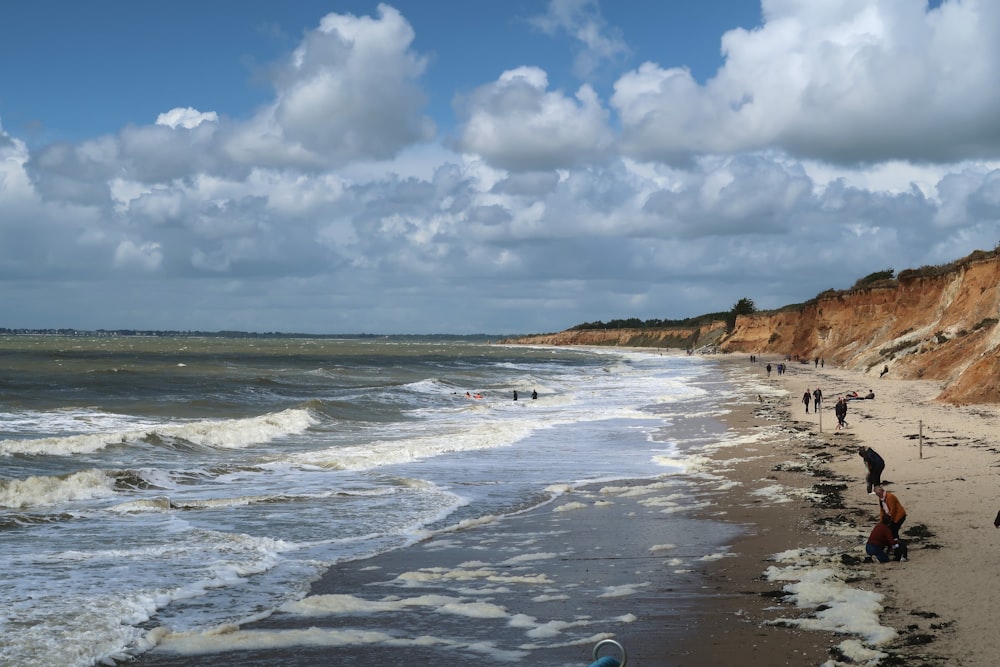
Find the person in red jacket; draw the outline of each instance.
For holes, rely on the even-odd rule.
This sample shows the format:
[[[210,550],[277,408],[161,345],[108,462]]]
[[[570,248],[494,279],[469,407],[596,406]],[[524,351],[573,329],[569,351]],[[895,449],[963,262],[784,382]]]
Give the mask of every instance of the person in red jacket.
[[[890,518],[886,514],[872,530],[866,545],[867,561],[873,557],[881,563],[887,563],[890,559],[890,554],[894,555],[896,561],[907,560],[905,547],[893,536],[889,526]]]

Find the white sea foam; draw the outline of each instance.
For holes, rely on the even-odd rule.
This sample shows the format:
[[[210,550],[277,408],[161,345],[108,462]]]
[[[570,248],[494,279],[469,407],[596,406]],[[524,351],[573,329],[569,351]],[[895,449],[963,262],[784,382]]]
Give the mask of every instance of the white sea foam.
[[[199,421],[159,428],[157,432],[162,435],[177,437],[195,444],[223,448],[240,448],[268,442],[287,435],[302,433],[318,421],[308,410],[302,409],[290,409],[279,412],[243,419]]]
[[[143,428],[111,432],[91,433],[32,439],[0,441],[0,454],[8,455],[17,454],[66,456],[96,452],[113,445],[123,445],[148,439],[153,436],[182,439],[197,445],[224,448],[241,448],[268,442],[283,436],[301,433],[315,423],[317,419],[306,409],[290,409],[284,411],[250,418],[225,420],[205,420],[174,424],[148,425]]]
[[[166,496],[134,500],[118,504],[109,508],[110,511],[121,512],[162,511],[185,509],[190,510],[235,507],[274,502],[280,500],[288,502],[293,499],[287,496],[262,495],[260,496],[243,496],[212,498],[208,499],[182,500],[175,501]]]
[[[636,582],[629,584],[605,587],[604,591],[597,596],[600,598],[610,598],[630,596],[636,594],[640,590],[651,585],[650,582]]]
[[[302,453],[289,458],[293,461],[305,465],[345,470],[365,470],[387,465],[410,462],[456,452],[484,449],[509,445],[525,437],[534,431],[537,425],[526,421],[514,421],[502,422],[490,421],[448,434],[439,432],[395,440],[379,440],[355,447],[336,446],[322,451]]]
[[[583,503],[574,501],[574,502],[565,503],[556,507],[551,510],[554,512],[565,512],[577,510],[584,509],[588,506]]]
[[[834,632],[859,637],[872,646],[882,645],[896,638],[897,634],[893,628],[881,625],[879,615],[882,610],[883,594],[851,587],[847,582],[856,577],[857,573],[847,571],[838,558],[825,549],[800,549],[786,551],[771,557],[785,566],[770,566],[764,573],[769,581],[791,581],[782,588],[790,594],[789,599],[800,608],[815,610],[809,618],[786,618],[776,619],[770,623],[796,626],[807,629]]]
[[[488,642],[467,643],[425,635],[413,637],[400,637],[388,632],[347,629],[331,629],[311,628],[303,630],[245,631],[227,627],[223,631],[208,633],[166,633],[158,638],[161,650],[187,655],[201,655],[236,650],[269,650],[305,646],[334,648],[347,646],[354,647],[370,645],[404,649],[418,647],[424,648],[459,649],[484,655],[500,664],[520,662],[529,655],[525,650],[503,650]]]
[[[87,500],[97,498],[114,496],[114,479],[103,471],[97,470],[86,470],[60,477],[48,476],[34,476],[21,480],[0,480],[0,507],[18,509],[54,505],[71,501]]]
[[[126,513],[131,512],[165,512],[173,509],[169,497],[165,496],[159,496],[152,498],[148,498],[131,501],[119,504],[109,508],[110,511]]]
[[[391,583],[403,586],[418,586],[444,582],[457,582],[484,581],[496,584],[519,584],[546,585],[554,583],[546,574],[512,574],[505,572],[501,572],[491,567],[479,568],[428,568],[401,573]]]
[[[560,554],[548,552],[536,552],[523,554],[507,559],[498,564],[502,566],[519,565],[535,561],[556,559],[560,557]]]
[[[808,488],[790,487],[779,484],[772,484],[750,492],[750,495],[761,497],[769,500],[773,503],[785,503],[792,502],[799,499],[809,499],[815,501],[822,501],[822,496]]]
[[[114,434],[91,434],[21,440],[6,440],[0,441],[0,454],[7,455],[17,454],[67,456],[75,454],[92,453],[103,449],[111,445],[124,443],[129,439],[130,433],[118,433]],[[145,433],[136,431],[133,435],[137,438]]]
[[[432,612],[476,618],[507,618],[508,611],[502,606],[485,602],[442,595],[424,595],[407,598],[390,597],[379,600],[370,600],[346,594],[332,594],[312,596],[284,605],[282,611],[303,616],[318,616],[360,613],[368,614],[392,612],[418,607]]]
[[[196,539],[172,544],[120,549],[80,549],[55,553],[23,554],[15,565],[29,572],[42,569],[59,575],[39,581],[28,576],[9,582],[11,600],[33,599],[34,605],[17,604],[18,620],[25,630],[6,636],[1,656],[23,656],[23,664],[50,664],[86,666],[103,663],[110,657],[124,662],[130,654],[147,650],[159,634],[144,635],[137,626],[149,620],[156,611],[174,601],[202,597],[207,591],[244,581],[247,576],[264,572],[275,565],[279,552],[288,547],[274,540],[199,531]],[[162,581],[152,579],[139,588],[111,575],[127,564],[130,571],[154,572],[159,561],[170,562],[169,578]],[[79,638],[67,645],[65,637]],[[202,554],[214,554],[209,561]]]

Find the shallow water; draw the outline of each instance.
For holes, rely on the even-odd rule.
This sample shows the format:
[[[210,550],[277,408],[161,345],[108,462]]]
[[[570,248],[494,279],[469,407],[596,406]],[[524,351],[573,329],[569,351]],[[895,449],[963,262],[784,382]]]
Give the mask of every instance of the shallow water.
[[[622,350],[560,349],[497,346],[478,339],[102,338],[25,336],[0,338],[0,555],[6,565],[0,603],[0,664],[86,665],[143,652],[149,628],[168,625],[174,632],[199,631],[266,617],[281,605],[299,599],[329,566],[396,549],[463,521],[511,514],[550,500],[567,487],[595,481],[649,477],[677,471],[683,454],[725,436],[713,418],[739,390],[717,376],[713,362],[699,357]],[[676,520],[677,542],[691,528]]]

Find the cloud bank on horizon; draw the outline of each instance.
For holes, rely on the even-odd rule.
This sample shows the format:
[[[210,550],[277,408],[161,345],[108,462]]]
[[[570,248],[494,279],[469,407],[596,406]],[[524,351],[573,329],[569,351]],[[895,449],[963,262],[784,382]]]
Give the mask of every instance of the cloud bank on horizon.
[[[495,32],[521,34],[528,46],[494,44],[484,32],[451,33],[483,50],[460,59],[432,29],[431,3],[402,2],[318,15],[284,52],[252,73],[266,88],[256,103],[237,109],[199,108],[182,99],[151,117],[87,136],[48,139],[8,122],[31,105],[0,90],[0,269],[4,326],[278,331],[318,333],[524,333],[560,330],[581,322],[629,317],[674,319],[727,309],[744,296],[766,309],[801,302],[828,288],[844,289],[871,272],[943,263],[1000,243],[1000,4],[983,0],[762,0],[755,25],[725,29],[715,36],[718,64],[677,62],[688,24],[679,19],[643,29],[643,8],[602,6],[597,0],[555,0],[511,6]],[[121,81],[106,103],[129,104],[130,87]]]

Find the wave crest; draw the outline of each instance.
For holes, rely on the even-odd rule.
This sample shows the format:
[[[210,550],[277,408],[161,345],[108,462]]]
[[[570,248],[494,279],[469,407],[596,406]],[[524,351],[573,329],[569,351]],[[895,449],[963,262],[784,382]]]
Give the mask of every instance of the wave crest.
[[[115,492],[114,487],[114,478],[99,470],[85,470],[62,476],[34,476],[21,480],[10,480],[0,481],[0,507],[15,509],[23,509],[29,507],[58,504],[63,502],[83,500],[113,496]]]
[[[268,442],[281,437],[301,433],[318,421],[310,409],[291,408],[283,411],[248,418],[219,420],[205,420],[101,433],[78,434],[34,439],[0,441],[0,455],[12,455],[16,454],[65,456],[95,452],[112,446],[143,442],[159,446],[187,443],[197,446],[238,449]]]

